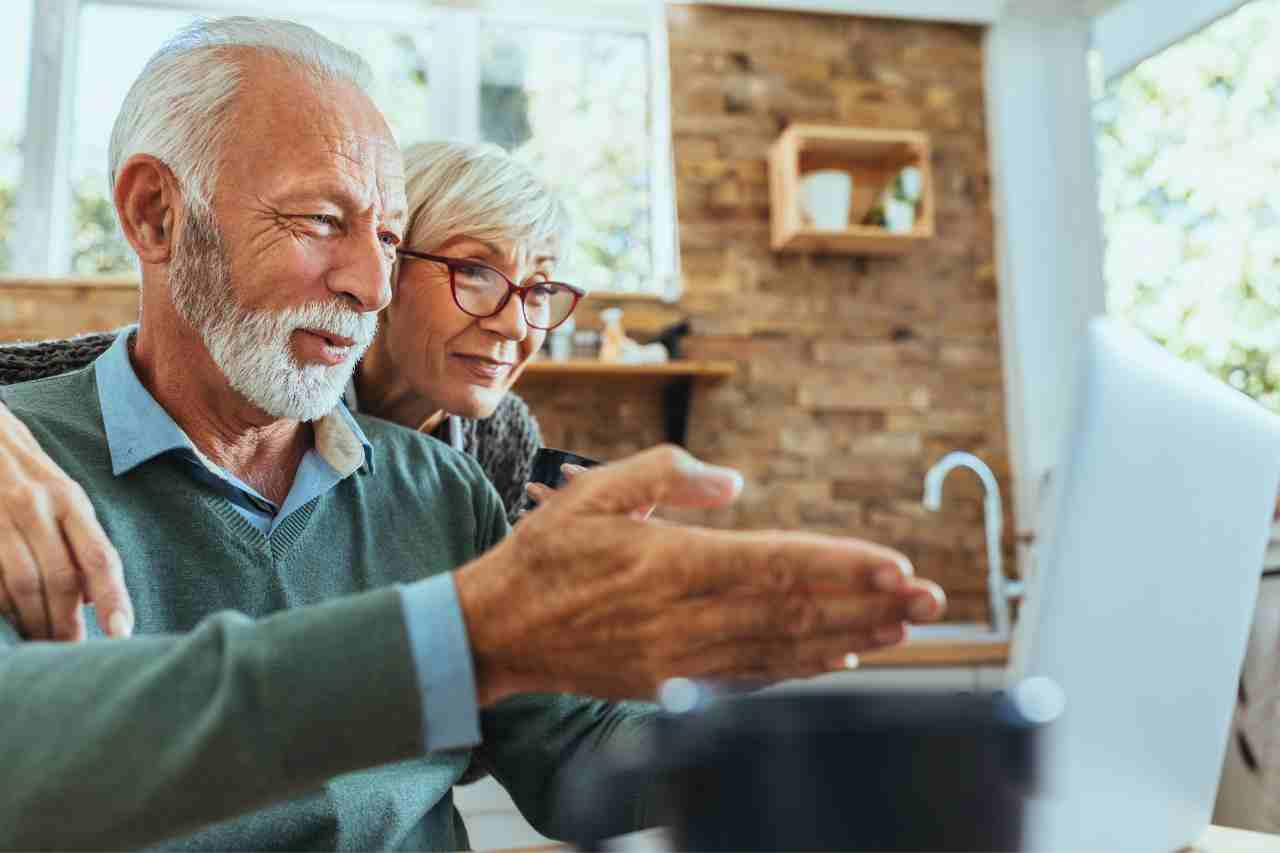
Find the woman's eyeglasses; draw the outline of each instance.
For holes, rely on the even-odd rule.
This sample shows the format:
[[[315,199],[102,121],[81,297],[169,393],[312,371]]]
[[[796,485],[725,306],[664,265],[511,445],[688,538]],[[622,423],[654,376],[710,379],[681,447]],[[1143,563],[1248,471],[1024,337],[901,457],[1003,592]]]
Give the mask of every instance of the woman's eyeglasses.
[[[501,272],[478,261],[441,256],[397,248],[397,254],[402,257],[439,263],[448,267],[453,298],[460,311],[477,318],[493,317],[505,309],[513,293],[520,298],[525,321],[531,327],[542,330],[554,329],[568,319],[585,293],[582,289],[566,283],[551,281],[533,281],[526,285],[517,285]]]

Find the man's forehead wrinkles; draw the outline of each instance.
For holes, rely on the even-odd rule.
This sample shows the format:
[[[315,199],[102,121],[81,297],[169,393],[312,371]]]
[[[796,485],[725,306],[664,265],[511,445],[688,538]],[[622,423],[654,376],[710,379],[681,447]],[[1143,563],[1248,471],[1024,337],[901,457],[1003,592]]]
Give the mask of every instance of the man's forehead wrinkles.
[[[377,187],[379,196],[383,201],[385,209],[389,218],[401,221],[407,217],[407,200],[404,192],[403,179],[398,173],[391,175],[379,175],[377,179]]]

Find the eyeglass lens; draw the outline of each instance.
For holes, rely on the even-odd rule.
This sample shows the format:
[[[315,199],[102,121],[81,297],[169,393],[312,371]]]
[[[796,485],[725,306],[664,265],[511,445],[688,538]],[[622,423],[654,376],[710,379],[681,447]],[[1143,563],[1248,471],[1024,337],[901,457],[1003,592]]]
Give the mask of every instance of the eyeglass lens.
[[[499,273],[486,267],[474,266],[459,266],[454,268],[454,288],[460,306],[469,313],[481,316],[493,314],[508,292],[508,283]],[[574,307],[575,295],[567,286],[554,282],[536,282],[522,292],[525,321],[536,328],[546,328],[556,325],[566,319]]]

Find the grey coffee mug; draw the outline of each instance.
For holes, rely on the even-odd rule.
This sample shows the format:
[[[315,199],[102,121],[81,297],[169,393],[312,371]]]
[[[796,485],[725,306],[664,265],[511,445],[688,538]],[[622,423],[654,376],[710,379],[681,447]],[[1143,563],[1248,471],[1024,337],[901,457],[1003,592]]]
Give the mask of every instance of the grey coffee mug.
[[[566,463],[588,468],[600,465],[599,461],[569,451],[544,447],[535,452],[528,482],[537,482],[554,489],[562,487],[567,482],[560,467]],[[537,505],[526,491],[521,500],[521,511],[528,511]]]
[[[553,488],[559,488],[564,485],[565,479],[560,467],[564,464],[572,464],[587,468],[601,465],[599,461],[566,450],[544,447],[536,451],[532,464],[529,482],[541,483]]]

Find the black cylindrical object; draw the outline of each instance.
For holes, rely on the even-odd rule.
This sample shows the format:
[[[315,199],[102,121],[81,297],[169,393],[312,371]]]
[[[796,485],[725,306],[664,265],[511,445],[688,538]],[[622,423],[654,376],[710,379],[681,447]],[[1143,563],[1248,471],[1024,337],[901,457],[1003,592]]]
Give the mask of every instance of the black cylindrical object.
[[[877,850],[1000,851],[1021,849],[1026,800],[1036,787],[1037,733],[1052,714],[1030,713],[1013,693],[845,691],[768,693],[718,700],[696,711],[666,715],[651,742],[652,754],[645,760],[632,754],[609,775],[577,789],[594,801],[598,817],[617,812],[621,803],[640,795],[658,801],[678,850]],[[602,838],[580,841],[594,847]],[[581,814],[594,808],[580,804]]]

